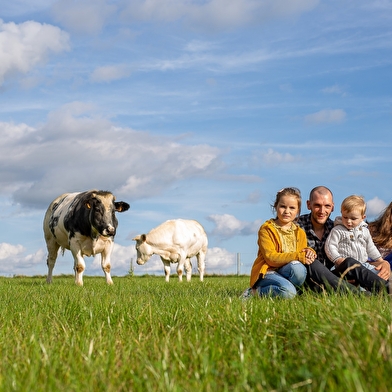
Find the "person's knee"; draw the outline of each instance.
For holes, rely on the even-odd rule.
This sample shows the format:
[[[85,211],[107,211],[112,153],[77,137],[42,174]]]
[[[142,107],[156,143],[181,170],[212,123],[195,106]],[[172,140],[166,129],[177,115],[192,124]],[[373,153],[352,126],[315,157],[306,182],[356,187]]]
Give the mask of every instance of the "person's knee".
[[[355,266],[360,263],[359,261],[351,257],[348,257],[344,259],[344,261],[339,265],[341,266],[345,266],[343,267],[347,268]]]
[[[295,297],[297,293],[296,289],[288,280],[287,283],[283,285],[279,284],[273,284],[268,286],[262,287],[257,287],[256,290],[259,296],[262,297],[277,297],[287,299],[291,299]]]
[[[279,288],[279,296],[282,298],[287,299],[291,299],[295,297],[297,293],[297,292],[294,286],[290,287],[291,286],[283,286]]]
[[[348,257],[342,261],[337,267],[336,265],[336,271],[341,275],[345,273],[347,274],[347,273],[351,274],[355,272],[354,271],[352,271],[361,266],[361,263],[355,259],[351,257]]]
[[[296,286],[301,286],[304,282],[306,278],[307,272],[306,268],[303,264],[297,263],[299,264],[293,264],[292,273],[290,281]]]
[[[294,286],[284,285],[286,286],[276,286],[272,291],[271,289],[270,295],[275,297],[279,297],[285,299],[291,299],[295,297],[297,293],[297,292]]]

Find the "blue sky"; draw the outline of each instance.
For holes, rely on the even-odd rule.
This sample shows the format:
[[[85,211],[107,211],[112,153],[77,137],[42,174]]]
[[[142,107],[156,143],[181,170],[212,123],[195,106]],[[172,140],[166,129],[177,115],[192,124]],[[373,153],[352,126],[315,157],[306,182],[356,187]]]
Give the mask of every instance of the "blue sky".
[[[46,251],[41,221],[49,203],[60,194],[97,188],[112,191],[117,199],[129,202],[132,209],[118,216],[119,224],[112,260],[112,275],[126,275],[135,256],[133,236],[147,232],[167,219],[180,218],[197,219],[204,227],[209,237],[206,273],[230,273],[236,271],[236,254],[241,253],[241,272],[248,273],[257,251],[257,232],[260,224],[272,216],[271,205],[278,190],[286,186],[296,186],[302,190],[304,213],[309,192],[315,185],[327,185],[334,192],[336,206],[334,216],[338,215],[341,201],[350,194],[362,194],[368,203],[368,219],[376,217],[392,199],[391,151],[392,145],[392,1],[308,0],[124,0],[56,1],[17,0],[3,4],[0,13],[0,194],[0,274],[5,276],[46,274]],[[134,267],[137,274],[164,274],[159,258],[153,257],[146,265]],[[58,258],[54,274],[73,273],[71,254],[67,252]],[[87,258],[86,275],[103,275],[98,259]]]

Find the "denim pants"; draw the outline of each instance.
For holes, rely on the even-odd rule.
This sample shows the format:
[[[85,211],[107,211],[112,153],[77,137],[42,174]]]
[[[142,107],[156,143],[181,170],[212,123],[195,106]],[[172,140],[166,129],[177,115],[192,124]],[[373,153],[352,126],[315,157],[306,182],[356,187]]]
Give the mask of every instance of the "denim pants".
[[[304,283],[306,276],[306,269],[304,265],[298,261],[293,261],[275,271],[268,272],[263,278],[259,278],[253,287],[257,291],[260,296],[280,297],[290,299],[294,297],[297,293],[296,286],[299,287]]]

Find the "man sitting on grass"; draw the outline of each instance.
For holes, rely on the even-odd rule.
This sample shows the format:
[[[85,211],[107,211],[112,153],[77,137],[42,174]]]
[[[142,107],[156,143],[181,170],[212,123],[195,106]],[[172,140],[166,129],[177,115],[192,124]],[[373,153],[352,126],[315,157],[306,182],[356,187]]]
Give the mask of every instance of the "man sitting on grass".
[[[332,192],[327,188],[323,186],[318,186],[311,190],[307,203],[307,207],[310,213],[300,216],[298,223],[306,232],[308,241],[308,246],[314,249],[317,254],[317,259],[311,264],[306,266],[307,270],[306,284],[314,291],[320,291],[326,289],[343,292],[351,291],[358,292],[358,288],[339,277],[346,272],[345,276],[356,285],[363,287],[371,287],[376,291],[385,290],[385,282],[389,279],[391,271],[388,263],[382,263],[377,266],[378,274],[374,273],[362,265],[357,265],[353,259],[347,258],[332,273],[331,269],[334,265],[327,256],[324,249],[326,240],[334,225],[330,217],[334,209],[334,205]]]

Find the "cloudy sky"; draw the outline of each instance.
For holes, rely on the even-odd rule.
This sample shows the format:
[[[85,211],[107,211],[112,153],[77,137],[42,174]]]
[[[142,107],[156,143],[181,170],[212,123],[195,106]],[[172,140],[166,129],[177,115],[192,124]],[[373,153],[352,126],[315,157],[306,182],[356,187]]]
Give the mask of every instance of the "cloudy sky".
[[[42,228],[43,217],[48,204],[60,194],[97,188],[112,191],[118,199],[131,203],[131,210],[118,215],[119,227],[112,259],[113,275],[126,275],[135,256],[133,236],[147,232],[169,218],[194,218],[204,226],[209,238],[207,273],[236,273],[236,254],[241,254],[241,272],[248,274],[257,251],[257,231],[261,223],[272,216],[271,204],[278,189],[294,185],[302,190],[304,202],[313,186],[326,185],[334,191],[337,215],[341,200],[349,194],[362,194],[368,203],[368,218],[374,218],[392,199],[392,71],[392,0],[77,0],[15,0],[3,3],[0,12],[0,245],[0,274],[5,276],[46,274],[46,251]],[[164,275],[161,261],[155,257],[143,266],[134,265],[135,274],[154,273]],[[67,252],[58,258],[54,274],[73,273],[71,254]],[[98,259],[88,258],[86,275],[103,275]]]

